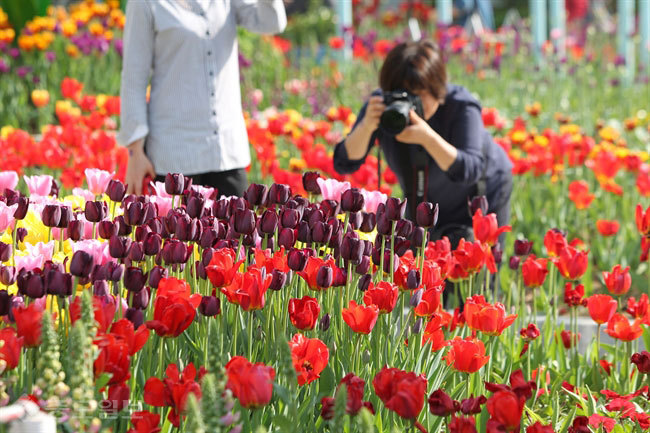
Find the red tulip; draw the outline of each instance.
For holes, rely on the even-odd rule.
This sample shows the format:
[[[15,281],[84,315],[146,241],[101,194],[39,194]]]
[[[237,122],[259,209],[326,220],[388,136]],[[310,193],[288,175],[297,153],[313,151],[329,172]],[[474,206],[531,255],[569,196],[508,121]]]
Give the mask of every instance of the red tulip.
[[[495,212],[484,216],[482,209],[479,208],[474,215],[472,219],[473,230],[475,239],[481,242],[492,246],[496,244],[500,235],[511,230],[511,226],[507,225],[506,226],[498,227],[498,222]]]
[[[359,305],[352,299],[349,303],[348,308],[343,308],[342,312],[342,316],[344,320],[355,333],[369,334],[375,326],[379,314],[379,310],[377,306],[373,304],[369,306]]]
[[[595,431],[603,431],[599,428],[602,426],[606,433],[610,433],[614,428],[616,424],[616,420],[612,418],[604,416],[597,414],[593,414],[589,416],[589,425],[595,429]]]
[[[583,299],[584,295],[584,286],[581,284],[577,284],[574,289],[571,282],[567,282],[565,285],[564,298],[564,302],[570,307],[576,307],[580,305],[586,305],[586,300]]]
[[[41,334],[43,311],[42,307],[35,303],[31,303],[28,307],[14,307],[13,312],[16,324],[18,336],[23,338],[24,346],[28,348],[40,346],[41,340]]]
[[[615,235],[618,232],[620,225],[618,221],[602,220],[600,219],[596,221],[596,225],[597,229],[602,236],[606,237]]]
[[[640,373],[650,374],[650,352],[646,351],[641,351],[643,352],[636,353],[631,356],[631,362],[636,365]]]
[[[108,390],[108,394],[107,399],[103,400],[101,407],[106,412],[114,414],[121,411],[129,405],[130,393],[130,387],[125,383],[121,383],[119,384],[111,385]]]
[[[400,417],[408,419],[416,419],[424,406],[427,380],[423,374],[417,375],[415,373],[403,371],[396,368],[389,368],[385,367],[375,375],[372,383],[376,393],[388,409],[397,413]]]
[[[19,364],[20,357],[24,338],[18,337],[15,329],[10,327],[0,329],[0,360],[5,361],[4,371],[14,369]]]
[[[317,257],[309,256],[307,262],[303,271],[299,271],[296,273],[304,279],[312,290],[320,291],[329,288],[318,285],[319,281],[317,277],[318,271],[322,268],[327,267],[332,270],[332,275],[334,275],[334,267],[335,269],[334,259],[330,258],[326,260]]]
[[[588,265],[588,252],[583,251],[579,251],[572,247],[565,247],[560,253],[558,258],[556,258],[554,262],[560,273],[563,277],[569,280],[578,280],[585,272]]]
[[[320,340],[316,338],[310,339],[305,337],[301,334],[296,334],[288,344],[290,346],[293,364],[297,374],[298,382],[300,386],[310,383],[319,378],[322,371],[327,365],[329,358],[329,351],[326,345]]]
[[[240,305],[242,309],[246,311],[263,309],[265,302],[265,295],[272,281],[272,275],[269,274],[265,276],[261,269],[250,265],[244,274],[236,273],[231,284],[221,289],[222,293],[224,293],[229,302]]]
[[[645,321],[647,325],[650,325],[650,300],[647,294],[642,294],[638,302],[636,300],[634,297],[630,297],[627,302],[627,307],[626,311],[634,318],[639,319],[646,319]]]
[[[544,241],[544,245],[547,251],[547,254],[551,257],[557,257],[563,249],[567,247],[568,245],[567,241],[563,233],[558,230],[551,229],[545,234]]]
[[[431,394],[428,399],[429,409],[433,415],[445,417],[453,414],[460,410],[460,403],[454,400],[442,389],[438,389]]]
[[[447,345],[444,333],[442,329],[443,325],[442,317],[436,314],[431,317],[426,326],[423,332],[422,339],[422,346],[426,345],[427,343],[431,343],[431,351],[438,351]]]
[[[235,274],[244,260],[236,261],[235,252],[229,248],[222,248],[213,252],[213,254],[209,264],[205,267],[206,273],[214,288],[219,288],[230,285]]]
[[[513,391],[502,390],[493,394],[487,401],[487,408],[492,420],[504,426],[506,431],[518,431],[525,403],[525,400],[520,399]]]
[[[569,186],[569,199],[574,202],[576,208],[580,210],[588,208],[595,197],[595,195],[589,193],[589,186],[587,182],[582,180],[571,182]]]
[[[602,359],[599,361],[600,366],[604,372],[608,375],[611,375],[611,368],[614,364],[607,361],[608,360]]]
[[[127,319],[121,319],[111,325],[111,334],[119,337],[126,343],[129,350],[129,354],[132,356],[140,350],[148,340],[150,332],[145,326],[140,326],[136,331],[132,322]]]
[[[489,356],[485,356],[485,347],[482,341],[469,337],[462,339],[456,336],[450,343],[450,350],[444,358],[448,364],[458,371],[468,373],[473,373],[477,371],[488,362]]]
[[[535,423],[526,428],[526,433],[554,433],[554,431],[551,425],[545,425],[541,424],[539,421]]]
[[[363,301],[368,306],[375,304],[378,307],[380,315],[392,312],[395,307],[399,294],[399,290],[396,285],[386,281],[381,281],[375,285],[371,283],[366,291],[365,290]]]
[[[617,309],[617,302],[609,295],[597,294],[587,298],[587,306],[591,317],[596,323],[600,324],[607,323],[613,316]]]
[[[476,433],[477,431],[475,425],[475,419],[471,417],[459,417],[453,416],[449,424],[449,433]]]
[[[125,341],[111,334],[107,334],[98,337],[95,341],[99,349],[99,353],[94,362],[94,373],[96,378],[105,373],[112,375],[107,385],[116,385],[124,382],[130,378],[130,362],[129,347]]]
[[[629,273],[629,266],[621,270],[621,265],[615,265],[611,272],[604,271],[603,276],[607,290],[614,295],[622,295],[628,292],[631,285],[631,277]]]
[[[631,325],[626,317],[616,312],[608,322],[605,332],[612,337],[624,341],[633,341],[640,337],[644,332],[639,319],[638,319]]]
[[[524,283],[527,287],[533,288],[542,286],[549,271],[548,272],[547,264],[548,260],[543,258],[537,259],[535,255],[531,253],[522,265],[522,275]]]
[[[127,431],[127,433],[159,433],[161,429],[159,426],[160,420],[160,415],[146,411],[135,411],[131,416],[131,422],[134,428]]]
[[[194,319],[196,314],[196,307],[187,300],[179,297],[163,296],[157,295],[154,306],[154,315],[152,320],[146,322],[146,327],[153,330],[161,337],[177,337],[182,333],[190,326]]]
[[[525,340],[530,341],[535,339],[540,336],[540,332],[536,324],[532,323],[525,328],[520,329],[520,336]]]
[[[186,366],[181,375],[176,364],[168,364],[166,371],[166,377],[163,382],[159,378],[153,377],[148,379],[145,384],[143,398],[145,403],[157,407],[172,407],[167,418],[176,428],[180,428],[180,415],[185,409],[189,394],[194,394],[197,399],[200,399],[202,394],[200,385],[195,380],[197,372],[192,362]]]
[[[569,349],[575,345],[579,342],[581,336],[580,333],[576,334],[575,334],[570,331],[564,330],[562,331],[561,332],[561,336],[562,342],[565,348]]]
[[[364,392],[365,381],[352,373],[348,373],[345,377],[342,378],[336,390],[337,393],[343,384],[346,388],[346,413],[353,416],[357,414],[363,406],[368,407],[374,414],[374,410],[371,403],[362,401]],[[321,411],[321,415],[323,418],[328,420],[334,418],[334,398],[330,397],[323,397],[321,400],[322,407]]]
[[[635,217],[637,228],[640,234],[646,238],[650,236],[650,206],[644,211],[641,204],[637,204],[636,210]]]
[[[311,330],[315,327],[320,311],[320,306],[317,299],[305,295],[302,299],[290,299],[288,304],[289,316],[291,323],[297,328],[301,330]]]
[[[491,304],[487,303],[482,295],[477,295],[467,299],[464,309],[464,314],[467,325],[472,329],[476,331],[480,331],[486,334],[496,336],[500,335],[504,330],[512,324],[518,315],[505,316],[505,307],[500,303]]]
[[[225,367],[228,378],[226,388],[232,391],[234,396],[239,400],[241,405],[248,408],[255,407],[260,407],[268,404],[271,400],[275,375],[274,369],[261,363],[252,364],[245,358],[241,356],[235,356],[227,363]]]
[[[422,298],[416,307],[415,306],[414,313],[418,316],[429,317],[436,313],[440,311],[442,306],[441,301],[441,289],[437,288],[431,288],[425,290],[422,294]]]

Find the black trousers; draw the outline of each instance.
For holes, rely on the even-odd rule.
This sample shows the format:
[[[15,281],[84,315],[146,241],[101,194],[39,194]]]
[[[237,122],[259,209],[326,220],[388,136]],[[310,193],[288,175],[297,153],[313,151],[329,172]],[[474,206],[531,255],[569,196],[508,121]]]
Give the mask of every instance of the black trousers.
[[[247,171],[243,168],[220,172],[210,172],[197,174],[188,176],[192,179],[194,185],[200,185],[208,187],[212,187],[217,189],[217,198],[222,195],[229,196],[237,196],[241,197],[248,187]],[[165,176],[158,175],[156,181],[165,182]]]

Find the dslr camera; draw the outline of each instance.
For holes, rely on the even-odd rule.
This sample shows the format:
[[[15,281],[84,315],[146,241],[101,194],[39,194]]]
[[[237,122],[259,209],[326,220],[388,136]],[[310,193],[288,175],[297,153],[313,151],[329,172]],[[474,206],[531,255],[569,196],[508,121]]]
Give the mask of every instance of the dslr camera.
[[[420,97],[405,90],[395,90],[393,91],[387,91],[382,93],[384,103],[386,107],[380,118],[379,125],[385,132],[391,135],[397,135],[410,124],[410,117],[409,112],[413,108],[418,116],[424,117],[422,103]]]

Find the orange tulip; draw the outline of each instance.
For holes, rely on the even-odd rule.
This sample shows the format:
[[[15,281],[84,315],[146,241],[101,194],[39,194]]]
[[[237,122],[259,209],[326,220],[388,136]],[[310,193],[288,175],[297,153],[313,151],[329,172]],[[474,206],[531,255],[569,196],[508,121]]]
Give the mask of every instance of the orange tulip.
[[[603,276],[607,290],[614,295],[623,295],[629,291],[631,284],[631,277],[629,273],[629,266],[624,269],[621,269],[621,265],[615,265],[611,272],[604,271]]]
[[[48,104],[50,100],[50,96],[48,91],[43,89],[36,89],[31,92],[31,99],[34,105],[38,108],[44,107]]]
[[[596,225],[597,229],[602,236],[606,237],[615,235],[618,231],[621,225],[617,221],[603,220],[596,220]]]
[[[616,313],[608,322],[607,328],[605,332],[612,337],[624,341],[633,341],[640,337],[644,332],[641,326],[641,321],[638,319],[631,325],[626,317],[619,313]]]
[[[573,181],[569,186],[569,197],[571,201],[573,201],[577,209],[582,210],[588,208],[595,197],[595,195],[589,193],[589,186],[587,182],[583,180],[578,181]]]
[[[301,334],[295,334],[291,341],[288,342],[291,352],[293,365],[296,371],[299,387],[312,382],[320,377],[320,373],[324,370],[328,363],[329,357],[329,351],[326,345],[322,341],[317,338],[310,339],[305,337]]]
[[[585,272],[588,265],[588,252],[578,250],[572,247],[568,247],[561,250],[559,257],[555,259],[554,263],[563,277],[569,280],[578,280]]]
[[[348,308],[342,309],[342,315],[344,320],[355,333],[369,334],[375,326],[379,313],[378,305],[368,305],[370,306],[358,305],[354,300],[350,300]]]
[[[450,341],[451,348],[444,358],[449,366],[458,371],[468,373],[473,373],[477,371],[488,362],[489,356],[485,356],[485,347],[482,341],[475,338],[468,337],[464,339],[457,337]]]
[[[642,206],[639,204],[637,204],[635,217],[637,228],[641,235],[645,237],[650,236],[650,206],[644,211]]]
[[[467,299],[464,309],[464,314],[467,325],[472,329],[476,331],[480,331],[488,335],[498,336],[508,327],[512,324],[518,315],[512,315],[506,316],[504,304],[499,303],[491,304],[487,303],[482,295],[477,295]]]

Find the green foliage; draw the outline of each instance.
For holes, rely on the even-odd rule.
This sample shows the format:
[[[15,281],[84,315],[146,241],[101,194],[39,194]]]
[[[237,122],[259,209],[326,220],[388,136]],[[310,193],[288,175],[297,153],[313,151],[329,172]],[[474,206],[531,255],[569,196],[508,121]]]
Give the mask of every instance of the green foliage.
[[[17,35],[27,22],[38,16],[42,16],[46,15],[48,6],[52,3],[51,0],[0,0],[0,7],[8,14],[9,21],[16,32]]]

